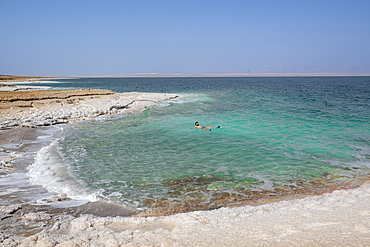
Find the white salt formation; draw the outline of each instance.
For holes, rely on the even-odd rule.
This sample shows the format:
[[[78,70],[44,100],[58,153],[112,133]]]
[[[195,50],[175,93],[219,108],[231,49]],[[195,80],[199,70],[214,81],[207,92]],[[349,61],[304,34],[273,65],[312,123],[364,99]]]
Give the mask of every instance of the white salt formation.
[[[161,217],[138,218],[134,217],[95,217],[87,215],[76,218],[71,216],[59,217],[52,227],[30,237],[14,237],[3,234],[0,241],[0,246],[145,246],[368,246],[370,242],[370,188],[368,183],[356,189],[336,191],[330,194],[289,201],[285,201],[259,206],[246,206],[235,208],[223,208],[212,211],[201,211]],[[23,216],[24,220],[30,220],[51,217],[47,215],[29,215]]]
[[[44,126],[77,121],[106,114],[113,114],[139,111],[158,102],[178,97],[174,94],[150,93],[115,93],[109,90],[91,90],[92,92],[83,93],[81,96],[74,94],[71,96],[60,96],[57,91],[53,91],[53,95],[44,95],[40,96],[41,93],[46,93],[52,91],[14,92],[24,94],[24,95],[13,97],[7,95],[3,92],[0,96],[0,129],[18,126],[31,127]],[[38,94],[32,98],[29,94]],[[79,90],[70,90],[74,92]]]

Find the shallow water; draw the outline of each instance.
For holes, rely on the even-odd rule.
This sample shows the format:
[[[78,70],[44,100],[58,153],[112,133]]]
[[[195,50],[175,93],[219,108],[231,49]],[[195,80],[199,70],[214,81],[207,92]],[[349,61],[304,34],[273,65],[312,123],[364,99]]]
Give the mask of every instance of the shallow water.
[[[150,207],[172,207],[189,202],[208,205],[206,209],[234,202],[230,197],[249,198],[255,194],[278,194],[282,191],[292,191],[308,186],[323,186],[327,183],[342,183],[368,174],[370,165],[370,77],[299,77],[289,78],[114,78],[59,80],[58,87],[63,88],[83,87],[111,89],[118,92],[130,91],[178,93],[180,98],[163,102],[142,112],[128,116],[122,115],[100,118],[95,121],[64,126],[64,137],[41,150],[30,170],[33,183],[42,184],[50,191],[80,199],[85,198],[91,201],[102,199],[118,203],[138,210]],[[202,125],[222,126],[211,130],[193,129],[195,120]]]

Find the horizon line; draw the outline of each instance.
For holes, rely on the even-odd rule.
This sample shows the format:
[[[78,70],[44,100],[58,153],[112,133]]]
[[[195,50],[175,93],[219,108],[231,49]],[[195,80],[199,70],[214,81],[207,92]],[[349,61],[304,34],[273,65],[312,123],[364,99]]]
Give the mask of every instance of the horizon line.
[[[334,76],[332,77],[349,76],[370,76],[370,74],[362,73],[363,74],[347,73],[196,73],[192,74],[182,73],[171,73],[167,74],[163,73],[135,73],[131,74],[117,74],[95,75],[61,75],[51,76],[49,77],[68,78],[151,78],[170,77],[168,78],[175,77],[308,77],[323,76],[327,77]]]

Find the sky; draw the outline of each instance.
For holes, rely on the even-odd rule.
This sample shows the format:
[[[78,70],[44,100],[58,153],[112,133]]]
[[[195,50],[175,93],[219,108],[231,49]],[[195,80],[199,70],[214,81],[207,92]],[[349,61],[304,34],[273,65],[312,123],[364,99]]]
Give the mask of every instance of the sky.
[[[42,1],[36,0],[0,0],[0,74],[40,76],[75,75],[117,75],[147,73],[173,74],[226,73],[337,73],[370,74],[370,0],[365,0],[312,0],[308,1],[266,0],[223,1],[213,0],[181,1],[107,0],[103,1],[85,0]]]

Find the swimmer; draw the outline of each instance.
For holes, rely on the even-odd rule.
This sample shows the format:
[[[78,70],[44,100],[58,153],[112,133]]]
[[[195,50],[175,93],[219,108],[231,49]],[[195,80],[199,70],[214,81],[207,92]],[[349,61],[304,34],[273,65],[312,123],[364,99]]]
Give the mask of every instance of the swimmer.
[[[201,126],[200,126],[198,122],[195,122],[195,127],[193,128],[200,128],[205,130],[209,130],[207,129],[211,130],[212,128],[216,128],[215,127],[209,126],[209,124],[207,124],[208,126],[207,127]],[[220,128],[220,126],[216,127],[218,128]]]

